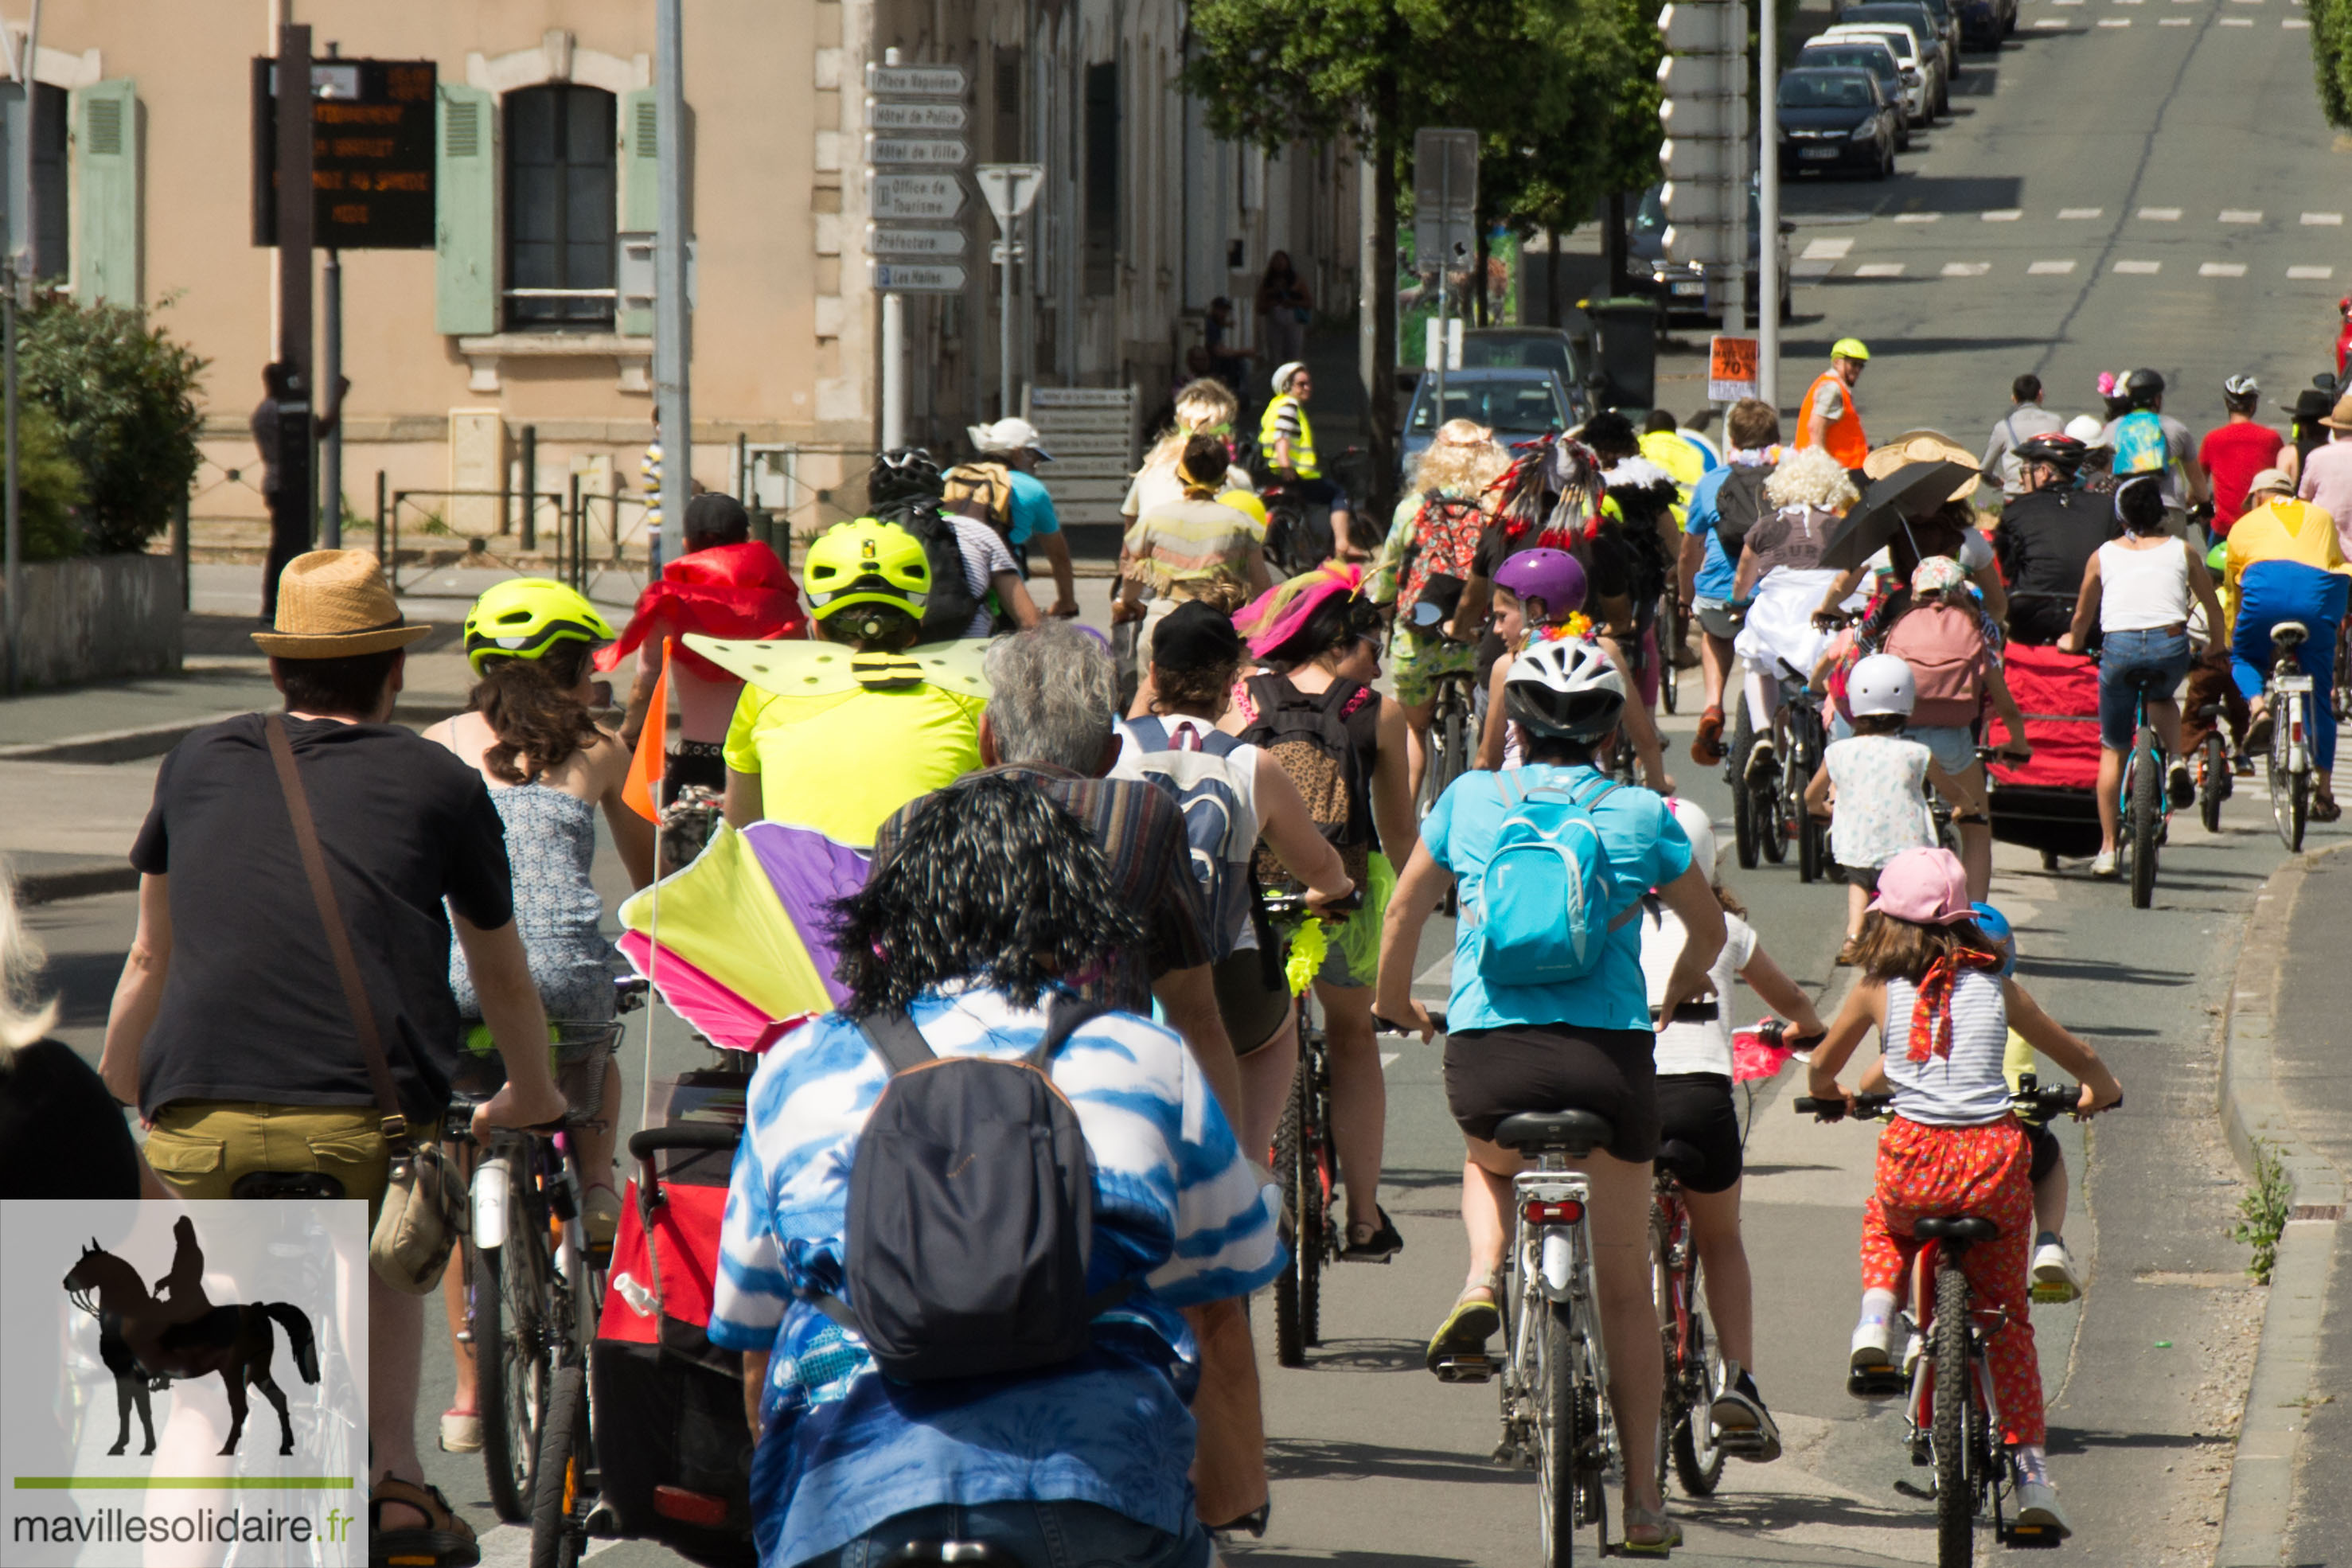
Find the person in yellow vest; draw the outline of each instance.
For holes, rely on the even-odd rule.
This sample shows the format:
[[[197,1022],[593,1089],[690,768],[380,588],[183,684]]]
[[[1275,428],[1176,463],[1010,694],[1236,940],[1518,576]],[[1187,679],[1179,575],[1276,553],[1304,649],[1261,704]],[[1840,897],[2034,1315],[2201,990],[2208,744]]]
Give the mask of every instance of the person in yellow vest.
[[[1262,415],[1259,437],[1261,456],[1279,484],[1306,503],[1328,506],[1335,552],[1340,560],[1365,560],[1370,552],[1351,541],[1349,500],[1343,487],[1320,474],[1311,429],[1305,405],[1311,396],[1311,375],[1304,362],[1290,361],[1276,369],[1271,382],[1274,395]]]
[[[1805,395],[1800,418],[1797,447],[1822,447],[1845,468],[1858,470],[1871,448],[1852,393],[1870,358],[1866,346],[1860,340],[1846,336],[1832,345],[1831,367],[1814,380]]]

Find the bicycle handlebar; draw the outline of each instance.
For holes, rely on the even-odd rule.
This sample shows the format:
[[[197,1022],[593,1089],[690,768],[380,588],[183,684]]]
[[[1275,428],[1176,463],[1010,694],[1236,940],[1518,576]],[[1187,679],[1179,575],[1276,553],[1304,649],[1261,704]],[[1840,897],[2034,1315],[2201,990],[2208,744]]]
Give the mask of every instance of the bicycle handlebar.
[[[1318,910],[1310,904],[1304,893],[1268,893],[1262,895],[1261,905],[1269,919],[1276,921],[1299,921],[1313,915],[1341,915],[1352,913],[1362,908],[1363,889],[1360,887],[1353,889],[1346,898],[1328,903]]]
[[[2061,1084],[2041,1087],[2033,1074],[2021,1074],[2018,1089],[2010,1097],[2012,1111],[2039,1121],[2064,1114],[2077,1114],[2083,1090],[2079,1084]],[[1796,1097],[1791,1103],[1796,1114],[1812,1115],[1828,1123],[1843,1120],[1848,1113],[1845,1100],[1821,1097]],[[1889,1094],[1853,1095],[1852,1114],[1859,1121],[1876,1120],[1890,1115],[1895,1096]],[[2124,1101],[2120,1097],[2103,1110],[2118,1109]]]

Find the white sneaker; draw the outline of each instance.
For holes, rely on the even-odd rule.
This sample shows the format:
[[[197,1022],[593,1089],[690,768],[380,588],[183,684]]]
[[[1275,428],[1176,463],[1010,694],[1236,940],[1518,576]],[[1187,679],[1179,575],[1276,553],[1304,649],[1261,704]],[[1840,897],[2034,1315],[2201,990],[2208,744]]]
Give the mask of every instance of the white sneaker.
[[[2079,1299],[2083,1292],[2079,1270],[2063,1239],[2053,1237],[2037,1247],[2032,1258],[2031,1273],[2033,1300],[2045,1302],[2068,1302]]]
[[[2019,1482],[2015,1494],[2018,1510],[2013,1529],[2033,1531],[2049,1540],[2063,1540],[2072,1534],[2071,1526],[2065,1516],[2053,1486],[2046,1480],[2025,1479]]]
[[[2093,858],[2089,872],[2094,878],[2111,879],[2118,875],[2116,852],[2110,850],[2102,850]]]

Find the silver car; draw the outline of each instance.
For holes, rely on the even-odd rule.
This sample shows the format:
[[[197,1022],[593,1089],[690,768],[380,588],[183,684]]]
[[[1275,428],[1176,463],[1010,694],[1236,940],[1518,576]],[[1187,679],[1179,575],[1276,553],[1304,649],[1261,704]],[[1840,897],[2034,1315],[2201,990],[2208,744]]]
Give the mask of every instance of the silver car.
[[[1903,75],[1906,111],[1913,124],[1924,125],[1932,122],[1942,83],[1940,51],[1936,45],[1924,43],[1911,28],[1900,23],[1859,23],[1836,26],[1817,36],[1811,42],[1823,43],[1843,40],[1879,39],[1894,49]]]

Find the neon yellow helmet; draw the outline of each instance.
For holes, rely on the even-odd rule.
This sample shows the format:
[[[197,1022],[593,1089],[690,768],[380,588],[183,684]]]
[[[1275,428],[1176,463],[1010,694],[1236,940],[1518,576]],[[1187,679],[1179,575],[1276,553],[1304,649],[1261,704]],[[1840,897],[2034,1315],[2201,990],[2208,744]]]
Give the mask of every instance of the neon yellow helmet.
[[[1867,363],[1871,357],[1867,347],[1858,338],[1845,337],[1837,341],[1832,346],[1831,353],[1833,359],[1847,359]]]
[[[471,668],[479,677],[486,659],[496,656],[537,660],[560,642],[573,641],[593,644],[613,641],[619,634],[581,594],[554,579],[516,578],[497,584],[478,597],[465,620],[465,647]]]
[[[902,526],[869,516],[832,527],[809,545],[803,575],[806,595],[814,617],[821,621],[842,610],[861,604],[887,605],[919,617],[928,605],[930,587],[929,563],[922,543]]]
[[[1215,497],[1216,501],[1240,511],[1250,517],[1262,534],[1268,525],[1268,514],[1265,503],[1254,491],[1239,489],[1226,489]]]

